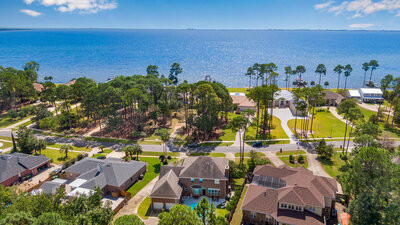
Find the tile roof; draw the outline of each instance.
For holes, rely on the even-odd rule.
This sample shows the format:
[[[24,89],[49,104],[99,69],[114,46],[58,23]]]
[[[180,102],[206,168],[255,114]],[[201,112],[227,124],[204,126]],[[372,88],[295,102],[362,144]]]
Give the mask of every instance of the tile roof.
[[[245,96],[241,95],[230,95],[232,99],[233,103],[234,104],[238,105],[240,107],[255,107],[256,105],[253,101],[249,99]]]
[[[26,170],[30,170],[38,166],[50,161],[50,159],[43,155],[40,155],[36,156],[20,153],[13,153],[9,154],[4,154],[0,156],[0,182],[2,182],[14,176],[16,176]]]
[[[320,217],[312,214],[308,215],[309,212],[299,212],[292,210],[282,210],[278,208],[278,202],[286,203],[301,206],[311,206],[323,208],[326,207],[325,202],[325,198],[335,198],[335,194],[338,190],[337,182],[332,178],[317,176],[310,171],[302,167],[292,168],[285,165],[278,167],[274,167],[270,165],[264,165],[255,167],[253,182],[249,187],[242,205],[242,209],[265,214],[272,215],[282,223],[295,224],[320,224]],[[277,185],[272,188],[271,181],[282,185]],[[297,218],[291,218],[292,213]],[[263,181],[269,180],[268,183]]]
[[[93,189],[97,187],[103,188],[107,185],[119,187],[123,184],[138,172],[146,166],[146,162],[135,161],[125,162],[117,160],[109,159],[104,160],[89,158],[85,158],[72,166],[66,169],[65,171],[79,174],[78,178],[82,179],[87,181],[80,186],[80,187],[89,189]]]

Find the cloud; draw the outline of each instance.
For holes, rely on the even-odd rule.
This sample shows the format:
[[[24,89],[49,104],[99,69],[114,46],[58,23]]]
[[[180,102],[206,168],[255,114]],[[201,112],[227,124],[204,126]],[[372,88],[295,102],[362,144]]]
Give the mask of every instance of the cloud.
[[[314,8],[317,10],[321,10],[326,8],[330,6],[335,2],[333,1],[329,1],[324,3],[314,5]]]
[[[376,24],[353,24],[349,25],[350,28],[357,29],[364,29],[369,28],[375,25]]]
[[[333,3],[329,4],[326,7],[325,5],[330,2],[319,4],[319,7],[325,6],[325,8],[328,8],[328,12],[331,12],[337,15],[347,12],[353,13],[353,17],[352,15],[351,18],[356,18],[367,15],[372,14],[376,12],[383,11],[388,11],[392,13],[394,12],[397,13],[396,16],[400,15],[400,0],[381,0],[377,1],[367,0],[353,0],[349,1],[344,1],[338,5],[333,5]],[[316,8],[317,4],[313,7]]]
[[[76,11],[82,13],[96,13],[99,11],[104,10],[108,10],[117,8],[117,4],[116,0],[24,0],[25,4],[30,4],[35,1],[39,3],[44,6],[49,7],[54,6],[58,11],[63,12],[71,12]]]
[[[30,16],[35,17],[42,15],[42,13],[40,12],[35,11],[27,9],[23,9],[19,11],[25,14]]]
[[[33,3],[31,2],[34,2],[34,0],[24,0],[24,4],[25,3],[29,5]]]

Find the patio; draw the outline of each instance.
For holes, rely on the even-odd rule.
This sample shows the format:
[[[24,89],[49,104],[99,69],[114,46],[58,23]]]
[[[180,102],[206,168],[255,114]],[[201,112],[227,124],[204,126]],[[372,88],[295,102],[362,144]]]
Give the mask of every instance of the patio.
[[[212,200],[214,199],[204,196],[202,196],[197,198],[189,197],[182,197],[182,204],[189,206],[193,209],[197,206],[197,204],[203,199],[201,198],[205,198],[207,199],[209,203],[211,203],[217,208],[218,205],[226,201],[224,198],[219,198]]]

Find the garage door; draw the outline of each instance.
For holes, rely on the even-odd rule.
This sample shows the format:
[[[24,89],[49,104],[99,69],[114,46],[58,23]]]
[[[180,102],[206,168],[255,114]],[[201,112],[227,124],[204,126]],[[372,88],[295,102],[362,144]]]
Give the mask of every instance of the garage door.
[[[153,204],[154,209],[159,209],[159,210],[163,209],[163,203],[155,202]]]
[[[176,204],[174,203],[166,203],[166,209],[168,210],[174,206]]]

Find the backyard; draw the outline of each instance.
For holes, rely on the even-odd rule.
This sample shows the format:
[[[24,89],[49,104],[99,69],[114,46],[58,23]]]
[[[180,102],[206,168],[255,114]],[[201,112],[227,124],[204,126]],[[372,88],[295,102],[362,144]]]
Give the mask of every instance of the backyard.
[[[241,224],[243,215],[241,208],[243,201],[247,191],[248,186],[244,186],[241,196],[239,200],[236,208],[234,213],[232,217],[231,224],[235,225],[237,224]]]

